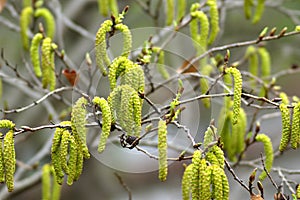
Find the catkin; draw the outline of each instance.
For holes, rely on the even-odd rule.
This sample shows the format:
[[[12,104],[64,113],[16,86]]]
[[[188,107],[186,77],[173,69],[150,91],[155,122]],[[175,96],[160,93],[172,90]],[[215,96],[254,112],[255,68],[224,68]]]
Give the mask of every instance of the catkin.
[[[258,50],[258,54],[260,55],[261,63],[261,75],[262,77],[266,77],[270,76],[271,68],[271,62],[270,55],[266,48],[262,47],[259,47]]]
[[[223,200],[223,178],[222,180],[223,169],[222,169],[217,165],[212,165],[211,168],[211,173],[212,193],[212,198],[216,200]]]
[[[41,77],[42,75],[40,63],[39,50],[40,43],[43,38],[43,35],[41,33],[37,33],[33,38],[31,44],[30,51],[30,55],[33,67],[34,72],[37,77]]]
[[[67,179],[67,183],[68,185],[72,185],[74,180],[75,180],[76,173],[77,155],[78,151],[77,149],[77,145],[74,137],[70,135],[69,138],[69,159],[67,164],[68,166],[69,173]]]
[[[177,22],[178,22],[185,16],[186,8],[186,2],[187,4],[186,0],[178,0],[177,7]]]
[[[168,70],[167,72],[166,67],[164,63],[164,52],[163,50],[159,50],[158,55],[157,63],[156,67],[157,65],[157,70],[162,77],[162,78],[166,80],[169,79],[170,76]]]
[[[62,167],[63,171],[68,175],[69,174],[69,170],[67,162],[68,151],[69,147],[69,139],[71,136],[70,132],[68,130],[64,130],[62,134],[61,142],[60,147],[60,160]]]
[[[234,146],[232,146],[235,150],[236,154],[237,154],[241,153],[244,149],[245,145],[244,139],[245,139],[247,124],[247,117],[245,112],[243,108],[240,108],[239,121],[238,123],[232,126],[232,135],[235,135],[232,137],[236,137],[234,141],[236,141],[235,142]]]
[[[42,75],[43,73],[42,82],[43,88],[47,88],[49,84],[50,88],[50,92],[51,91],[55,89],[56,80],[55,71],[54,52],[54,49],[58,47],[55,44],[54,46],[50,37],[48,37],[43,40],[41,50],[42,48],[42,55],[41,59],[42,65]]]
[[[175,10],[174,4],[174,0],[166,0],[165,12],[166,14],[166,25],[168,26],[172,24],[174,17],[174,8]]]
[[[36,17],[40,17],[44,18],[46,25],[47,29],[46,30],[46,34],[48,38],[49,36],[52,40],[54,38],[55,32],[55,20],[51,12],[46,8],[39,8],[35,10],[34,16]]]
[[[296,188],[296,196],[299,200],[300,196],[300,189],[299,185],[300,187],[299,183]]]
[[[132,67],[126,68],[124,73],[121,77],[121,85],[128,85],[130,86],[138,92],[143,93],[144,93],[145,83],[145,79],[144,72],[141,66],[140,66],[136,64]]]
[[[83,157],[84,159],[82,151],[78,148],[77,149],[77,156],[76,167],[76,171],[74,179],[74,181],[78,180],[80,175],[81,175],[83,168]]]
[[[211,200],[212,196],[211,190],[211,166],[207,166],[206,164],[206,160],[205,159],[201,159],[201,161],[199,171],[199,199],[204,200]]]
[[[244,0],[244,4],[243,9],[244,7],[244,12],[246,19],[250,19],[252,14],[252,12],[253,0]]]
[[[105,17],[109,16],[108,15],[109,9],[108,11],[109,6],[108,4],[108,0],[98,0],[98,5],[100,14],[104,16]]]
[[[4,138],[4,145],[3,158],[5,170],[5,181],[9,192],[12,192],[14,189],[14,175],[16,167],[16,159],[14,143],[14,132],[15,131],[11,130],[7,132]]]
[[[0,139],[0,183],[3,183],[5,180],[5,173],[3,153],[3,141],[4,140]],[[4,136],[2,135],[4,134],[0,133],[0,137]]]
[[[253,17],[252,22],[252,23],[256,24],[255,23],[259,22],[259,21],[261,18],[264,11],[265,4],[265,0],[258,0],[257,3],[256,9]]]
[[[188,165],[185,169],[182,179],[182,188],[181,186],[182,192],[182,200],[188,200],[190,199],[191,189],[191,184],[192,174],[193,164],[189,164],[191,165]]]
[[[168,168],[167,157],[167,128],[166,121],[162,120],[160,120],[158,124],[158,149],[159,167],[159,178],[161,181],[165,181],[167,177]]]
[[[29,6],[23,8],[20,17],[20,30],[22,42],[24,48],[26,51],[29,47],[29,39],[27,33],[29,26],[32,20],[33,10],[33,8]]]
[[[226,69],[226,73],[230,73],[233,77],[234,81],[234,89],[233,112],[233,117],[232,121],[233,125],[237,123],[239,118],[241,102],[242,86],[242,77],[240,72],[238,69],[231,67]]]
[[[199,198],[199,192],[201,191],[199,187],[199,176],[201,160],[201,152],[199,150],[195,150],[193,155],[192,162],[193,165],[192,170],[192,178],[191,182],[192,198],[194,200],[198,200]],[[204,160],[203,158],[202,160]]]
[[[262,142],[264,146],[265,156],[266,154],[265,166],[268,171],[270,171],[272,167],[273,163],[273,159],[274,159],[272,143],[270,139],[267,135],[263,134],[258,134],[255,139],[256,141],[261,142]],[[265,179],[267,175],[265,171],[264,171],[260,174],[259,178],[260,180],[264,180]]]
[[[132,37],[131,33],[129,29],[126,25],[122,24],[118,24],[114,26],[115,29],[121,31],[123,34],[123,47],[122,56],[127,57],[129,56],[132,46]]]
[[[111,128],[111,111],[108,103],[104,98],[94,97],[93,102],[93,103],[101,108],[102,114],[102,132],[100,136],[100,139],[98,147],[98,152],[100,153],[104,151],[107,139],[109,136]]]
[[[51,168],[49,164],[45,164],[42,168],[42,199],[45,200],[50,200],[51,194],[51,177],[50,172]]]
[[[90,156],[86,142],[86,133],[87,131],[85,126],[86,122],[86,112],[85,105],[87,104],[87,100],[83,97],[82,97],[78,99],[75,104],[72,108],[71,117],[71,124],[72,132],[76,142],[83,153],[84,158],[90,158]]]
[[[107,74],[106,66],[109,66],[111,62],[110,58],[108,56],[106,51],[107,47],[106,42],[106,34],[111,31],[113,24],[114,23],[110,20],[105,20],[101,25],[96,34],[95,45],[96,62],[101,72],[105,77]]]
[[[281,112],[282,122],[282,135],[279,148],[280,152],[283,152],[286,148],[290,140],[291,135],[290,120],[290,113],[289,109],[286,105],[282,103],[279,107]]]
[[[119,12],[117,1],[118,0],[108,0],[109,5],[109,9],[110,9],[112,15],[114,16],[118,16]]]
[[[300,141],[300,102],[299,102],[295,104],[293,110],[292,128],[291,129],[291,147],[295,149],[298,148]]]
[[[210,12],[210,23],[211,29],[210,36],[208,40],[208,44],[212,44],[215,40],[220,29],[219,24],[219,15],[218,11],[217,2],[216,0],[208,0],[207,2],[207,6],[208,4],[210,8],[209,14]]]

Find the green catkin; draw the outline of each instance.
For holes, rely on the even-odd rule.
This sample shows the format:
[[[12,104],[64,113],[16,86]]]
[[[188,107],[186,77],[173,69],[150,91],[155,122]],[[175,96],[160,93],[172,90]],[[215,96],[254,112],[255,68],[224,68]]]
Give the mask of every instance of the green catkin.
[[[212,165],[211,168],[211,175],[212,193],[212,198],[216,200],[223,200],[223,183],[222,174],[224,173],[223,169],[222,169],[217,165]]]
[[[0,128],[7,128],[11,130],[13,130],[15,126],[15,125],[12,121],[5,119],[1,120],[0,121]]]
[[[230,190],[228,180],[226,175],[224,171],[225,170],[221,170],[222,182],[223,199],[221,200],[229,200],[229,194]]]
[[[60,146],[60,160],[62,167],[63,171],[68,175],[69,174],[69,170],[67,160],[69,145],[69,139],[71,135],[69,131],[68,130],[64,130],[62,134],[62,136]]]
[[[249,59],[249,71],[252,75],[257,76],[258,76],[258,57],[256,48],[253,46],[249,46],[246,51],[245,55],[245,59]]]
[[[112,15],[114,16],[118,16],[119,12],[117,1],[118,0],[108,0],[109,5],[109,9],[110,9]]]
[[[174,17],[174,12],[175,8],[174,5],[174,0],[166,0],[165,12],[166,14],[166,24],[167,26],[172,25]]]
[[[159,178],[161,181],[165,181],[167,177],[168,168],[167,155],[167,128],[166,121],[162,120],[160,120],[158,124],[158,150],[159,168]]]
[[[45,164],[42,168],[42,199],[45,200],[50,200],[51,194],[51,176],[50,174],[51,168],[49,164]]]
[[[38,8],[37,10],[36,8],[34,15],[36,18],[41,17],[45,20],[46,26],[46,35],[52,39],[54,38],[55,32],[55,20],[51,12],[46,8]]]
[[[52,174],[54,174],[54,176],[51,177],[53,177],[52,190],[52,195],[51,200],[60,200],[61,192],[61,185],[59,184],[58,183],[56,179],[55,172],[53,166],[51,166],[51,170]]]
[[[220,115],[218,123],[219,125],[218,130],[221,130],[220,137],[221,135],[221,140],[224,146],[224,149],[227,153],[230,160],[233,161],[235,157],[234,158],[235,151],[231,147],[233,137],[231,135],[231,119],[230,114],[225,112],[225,106],[220,113]],[[227,111],[230,112],[232,111]]]
[[[288,97],[286,93],[282,92],[280,92],[279,96],[282,100],[282,104],[288,105],[289,103],[290,102]]]
[[[87,105],[87,100],[83,97],[82,97],[78,99],[75,104],[72,108],[71,117],[71,126],[73,135],[77,144],[80,148],[80,149],[83,153],[84,158],[90,158],[90,156],[86,142],[86,133],[87,131],[85,126],[86,122],[85,116],[86,118],[86,112],[85,105]]]
[[[62,185],[64,177],[63,169],[62,168],[60,158],[60,150],[58,150],[54,152],[51,152],[52,166],[53,164],[55,178],[58,184],[61,185]]]
[[[260,55],[261,63],[261,75],[262,77],[266,77],[270,76],[271,68],[271,62],[270,55],[266,48],[262,47],[259,47],[258,50],[258,54]]]
[[[210,36],[208,40],[208,44],[212,44],[215,40],[218,34],[220,29],[219,24],[219,15],[218,11],[217,2],[216,0],[209,0],[207,1],[207,5],[209,5],[210,9],[209,14],[210,12],[210,21],[211,31]]]
[[[112,122],[111,115],[111,111],[108,103],[104,98],[94,97],[93,102],[96,105],[101,108],[102,114],[102,132],[100,136],[100,142],[99,140],[98,151],[99,153],[103,152],[105,148],[106,142],[109,136],[111,128],[111,120]]]
[[[263,134],[258,134],[255,138],[256,141],[261,142],[263,143],[264,147],[265,155],[266,157],[265,162],[265,166],[268,172],[269,171],[270,171],[272,167],[273,163],[273,157],[274,159],[272,143],[270,139],[267,135]],[[260,174],[259,178],[260,180],[264,180],[267,176],[266,172],[264,171]]]
[[[238,121],[240,112],[241,101],[242,87],[242,77],[240,72],[238,69],[231,67],[226,69],[226,73],[230,73],[233,77],[234,81],[234,89],[233,112],[233,117],[232,122],[234,126]]]
[[[293,113],[292,125],[291,132],[291,147],[294,149],[298,148],[300,141],[300,102],[294,104]]]
[[[30,51],[30,55],[33,67],[34,72],[37,77],[41,77],[42,75],[40,63],[39,53],[39,49],[40,43],[43,38],[43,35],[41,33],[37,33],[33,38],[31,44]]]
[[[98,0],[98,5],[100,14],[104,16],[105,17],[109,16],[108,15],[109,9],[108,11],[109,6],[108,4],[108,0]]]
[[[236,154],[237,154],[241,153],[244,149],[245,148],[245,144],[244,140],[246,132],[247,124],[247,117],[245,112],[243,108],[240,108],[240,113],[239,122],[235,125],[232,126],[232,132],[237,132],[232,134],[236,136],[236,142],[234,146]]]
[[[3,141],[4,140],[0,139],[0,183],[3,183],[5,180],[5,175],[4,177],[5,173],[4,163],[3,156]],[[2,135],[4,134],[0,133],[0,137],[4,136]]]
[[[299,200],[300,196],[300,186],[299,188],[300,184],[298,184],[296,188],[296,196]]]
[[[215,140],[216,135],[217,131],[216,126],[215,128],[212,124],[211,126],[209,126],[204,134],[203,147],[206,148],[207,148],[209,144]]]
[[[244,7],[244,12],[246,19],[250,19],[252,14],[252,12],[253,0],[244,0],[244,4],[243,9]]]
[[[186,11],[186,0],[178,0],[177,5],[177,20],[175,21],[179,22],[185,15]]]
[[[83,168],[83,157],[84,159],[82,151],[78,148],[77,149],[77,156],[76,167],[76,171],[74,179],[74,181],[78,180],[82,172]]]
[[[164,63],[164,52],[163,50],[159,50],[158,53],[157,67],[157,71],[159,72],[162,77],[162,78],[166,80],[170,78],[170,76],[167,70],[166,71],[166,67]]]
[[[182,200],[188,200],[190,199],[191,189],[191,184],[192,174],[193,164],[189,164],[191,165],[188,165],[185,169],[182,179],[182,187],[181,185],[182,193]]]
[[[112,91],[116,86],[117,84],[117,80],[119,76],[127,70],[128,72],[129,68],[131,68],[135,66],[136,66],[132,61],[127,58],[123,56],[118,56],[120,57],[115,58],[112,63],[110,67],[109,75],[110,87]]]
[[[126,132],[130,135],[133,135],[138,137],[140,135],[141,127],[141,114],[142,106],[141,101],[138,94],[133,88],[128,85],[122,85],[117,87],[111,92],[111,93],[108,98],[108,103],[109,103],[112,114],[113,123],[114,121],[118,122],[125,132]]]
[[[29,49],[29,39],[27,33],[28,30],[32,20],[33,10],[33,8],[29,6],[23,8],[20,17],[20,30],[22,42],[24,49],[27,50]]]
[[[198,56],[199,55],[204,52],[207,48],[207,40],[209,32],[209,22],[207,17],[205,13],[197,10],[200,6],[198,3],[196,3],[191,6],[191,17],[193,18],[191,22],[190,23],[190,33],[194,43],[194,45],[197,51]],[[200,23],[200,32],[199,34],[198,20]]]
[[[283,102],[279,107],[281,112],[282,122],[282,135],[279,148],[280,152],[283,152],[286,148],[290,140],[291,135],[290,120],[290,112],[288,107]]]
[[[217,165],[221,167],[222,168],[224,168],[224,163],[225,159],[223,150],[219,147],[215,145],[215,146],[212,147],[210,151],[211,152],[215,155],[218,161]]]
[[[201,93],[204,94],[208,91],[209,87],[209,81],[205,78],[200,78],[200,81]],[[205,65],[205,66],[201,68],[201,74],[205,76],[209,76],[213,70],[213,67],[210,65],[209,64]],[[202,101],[203,105],[207,108],[210,108],[210,98],[203,98]]]
[[[201,160],[201,152],[199,150],[195,150],[193,155],[192,162],[193,165],[192,170],[191,191],[192,189],[192,200],[198,200],[199,198],[199,190],[200,192],[199,183],[199,176]]]
[[[111,31],[113,24],[114,23],[110,20],[107,20],[103,22],[98,30],[97,35],[96,33],[95,46],[96,62],[101,72],[105,77],[107,74],[106,66],[109,66],[111,62],[110,58],[108,57],[106,49],[107,49],[106,40],[106,34]]]
[[[206,161],[205,159],[201,159],[200,161],[199,172],[199,183],[198,181],[199,187],[199,199],[204,200],[210,200],[211,198],[210,184],[211,182],[210,169],[211,168],[207,167]]]
[[[5,170],[5,181],[9,192],[12,192],[14,189],[14,175],[16,167],[16,159],[14,143],[14,132],[15,131],[11,130],[7,132],[4,138],[4,145],[3,158]]]
[[[32,7],[32,0],[23,0],[22,2],[22,6],[23,8],[28,7]]]
[[[126,68],[123,76],[121,76],[121,85],[128,85],[130,86],[138,92],[143,93],[144,93],[145,83],[144,72],[141,66],[134,64],[134,66],[127,69]]]
[[[74,137],[70,135],[69,140],[69,159],[67,165],[68,165],[69,173],[67,179],[67,183],[68,185],[72,185],[76,175],[77,153],[77,145]]]
[[[132,36],[130,31],[128,27],[129,26],[127,26],[123,24],[118,24],[114,26],[115,29],[121,31],[123,34],[123,49],[122,56],[127,57],[129,56],[132,46]]]
[[[55,44],[54,46],[50,37],[48,37],[43,40],[41,49],[42,53],[41,59],[42,65],[42,75],[43,73],[42,82],[43,88],[47,88],[49,84],[50,88],[50,91],[53,91],[55,89],[56,79],[55,73],[54,50],[54,49],[58,47]]]
[[[253,17],[252,22],[254,24],[260,21],[261,18],[263,14],[265,5],[263,4],[265,4],[265,0],[258,0],[257,3],[256,9]]]

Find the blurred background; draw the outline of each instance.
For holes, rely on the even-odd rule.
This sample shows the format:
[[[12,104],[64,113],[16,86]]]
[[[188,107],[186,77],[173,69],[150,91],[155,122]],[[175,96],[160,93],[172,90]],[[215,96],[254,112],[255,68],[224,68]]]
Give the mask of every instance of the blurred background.
[[[124,184],[129,187],[133,198],[137,200],[168,199],[181,199],[181,178],[184,170],[183,163],[190,163],[186,161],[170,163],[168,177],[166,182],[159,182],[156,161],[139,152],[127,152],[123,155],[133,155],[132,159],[118,155],[118,150],[122,150],[116,141],[117,150],[112,153],[108,151],[106,157],[94,157],[84,162],[84,169],[80,179],[71,186],[63,184],[61,199],[100,199],[115,200],[128,199],[128,195],[117,177],[121,177]],[[60,49],[64,49],[75,70],[84,70],[84,60],[87,52],[93,52],[95,35],[100,25],[106,18],[100,15],[97,0],[66,0],[62,1],[50,0],[44,3],[46,7],[50,9],[56,18],[57,32],[54,40],[58,45]],[[300,0],[274,0],[266,1],[266,8],[261,20],[255,25],[244,17],[243,1],[221,0],[218,4],[222,6],[222,30],[216,42],[208,48],[250,40],[255,40],[264,27],[281,29],[287,26],[287,32],[294,30],[295,26],[300,24]],[[145,40],[154,35],[165,27],[165,1],[161,0],[144,1],[140,0],[123,0],[118,2],[120,12],[125,6],[129,6],[129,10],[125,17],[124,22],[133,32],[133,38],[134,48],[141,48]],[[22,7],[22,0],[7,0],[6,6],[0,14],[0,46],[5,58],[12,66],[16,66],[20,74],[27,74],[25,65],[28,65],[29,55],[23,50],[19,30],[19,17]],[[266,42],[265,47],[270,51],[272,66],[272,74],[300,65],[300,35],[297,35]],[[3,89],[2,106],[11,109],[27,105],[39,98],[41,94],[19,83],[15,77],[14,71],[8,68],[3,59],[0,60],[2,74],[8,75],[3,80]],[[47,104],[47,102],[21,113],[10,114],[2,116],[13,120],[18,126],[28,126],[33,127],[48,124],[52,120],[59,120],[59,112],[65,109],[65,104],[51,98]],[[17,159],[25,163],[43,149],[50,149],[49,142],[53,135],[53,130],[44,130],[26,134],[16,137]],[[210,110],[205,109],[201,103],[195,103],[188,105],[181,117],[182,122],[192,130],[193,135],[202,134],[206,129],[211,119],[218,116],[220,99],[212,105],[216,105]],[[189,38],[189,26],[180,29],[180,39],[172,41],[169,47],[170,55],[166,55],[166,64],[170,73],[174,74],[184,61],[189,59],[195,55],[195,51]],[[265,133],[273,139],[273,148],[278,148],[281,132],[281,123],[280,114],[276,117],[266,120],[261,124],[261,132]],[[288,96],[299,96],[300,72],[279,77],[277,83]],[[285,168],[293,170],[299,170],[299,150],[290,150],[275,160],[274,166],[278,168]],[[41,186],[38,179],[33,186],[29,188],[12,195],[9,199],[41,199]],[[158,105],[163,105],[170,101],[176,92],[176,84],[167,86],[172,89],[161,90],[151,96],[151,100]],[[230,174],[226,172],[230,182],[230,199],[248,199],[248,192],[235,182]],[[246,182],[253,167],[240,165],[234,169],[238,176]],[[262,146],[253,144],[246,154],[245,159],[256,159],[262,150]],[[246,47],[231,49],[231,60],[235,61],[243,57]],[[265,188],[265,195],[271,199],[276,191],[267,178],[263,183]],[[100,79],[96,93],[104,96],[108,93],[106,88],[108,84],[106,79]],[[50,155],[47,155],[35,163],[38,171],[43,163],[49,162]],[[192,91],[184,97],[188,98],[195,95],[192,82],[189,82],[184,86]],[[112,51],[120,51],[121,45],[117,42],[112,42]],[[183,133],[173,128],[169,129],[177,133],[178,138],[173,142],[180,142]],[[73,97],[71,92],[65,92],[63,97],[71,102]],[[293,175],[285,177],[300,183],[299,176]],[[152,72],[156,83],[160,83],[164,80]],[[274,171],[274,179],[279,185],[282,179]],[[29,176],[36,170],[30,170],[19,178]],[[187,0],[187,14],[191,4],[197,1]],[[0,185],[1,194],[5,194],[6,186]],[[142,7],[150,4],[150,14]],[[58,62],[56,67],[63,69],[63,63]],[[179,143],[187,149],[191,144]],[[122,170],[125,162],[129,162],[126,170]],[[111,158],[117,160],[112,164],[107,160]],[[112,140],[118,140],[118,134],[115,134]],[[122,165],[117,167],[119,158]],[[161,44],[164,42],[162,38],[157,44]],[[240,68],[247,70],[246,64]],[[261,112],[266,113],[272,113],[273,110]],[[251,108],[247,114],[251,117]],[[66,80],[62,79],[63,84],[67,84]],[[31,32],[38,32],[36,28]],[[157,17],[153,19],[155,12]]]

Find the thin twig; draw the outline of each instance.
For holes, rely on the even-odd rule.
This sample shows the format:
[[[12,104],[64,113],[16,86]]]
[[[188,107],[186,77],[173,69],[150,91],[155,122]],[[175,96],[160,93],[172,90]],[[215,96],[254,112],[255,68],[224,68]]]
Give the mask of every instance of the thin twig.
[[[128,199],[131,200],[132,200],[132,194],[130,189],[127,185],[123,180],[121,176],[116,172],[114,174],[117,178],[122,187],[127,191],[128,195]]]

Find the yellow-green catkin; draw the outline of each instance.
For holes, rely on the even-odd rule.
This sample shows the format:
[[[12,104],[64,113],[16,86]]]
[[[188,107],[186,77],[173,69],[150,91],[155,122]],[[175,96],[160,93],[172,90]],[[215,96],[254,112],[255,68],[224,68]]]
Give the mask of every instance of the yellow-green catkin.
[[[0,139],[0,183],[3,183],[5,180],[5,173],[3,153],[3,141],[4,140]],[[0,133],[0,137],[4,136],[2,135],[4,134]]]
[[[195,150],[193,155],[192,162],[193,165],[192,170],[192,178],[191,182],[192,198],[194,200],[198,200],[199,198],[199,194],[200,190],[199,185],[199,176],[201,160],[201,154],[200,150]]]
[[[121,85],[128,85],[130,86],[138,92],[143,93],[144,93],[145,83],[145,79],[144,72],[141,66],[136,64],[135,63],[133,67],[126,68],[123,75],[121,77]]]
[[[60,152],[60,148],[61,140],[64,129],[58,128],[57,127],[54,133],[54,136],[52,140],[51,153],[52,164],[54,171],[54,175],[57,182],[57,183],[61,185],[63,181],[64,175],[63,170],[61,165]],[[60,124],[65,124],[68,122],[63,122]]]
[[[280,152],[283,152],[286,148],[290,140],[291,134],[290,117],[290,111],[286,104],[282,103],[279,107],[281,112],[282,122],[282,135],[279,148]]]
[[[215,140],[216,134],[217,129],[212,125],[208,127],[204,134],[203,147],[206,148],[210,145],[209,144]]]
[[[98,5],[100,14],[104,16],[105,17],[107,17],[109,12],[109,9],[108,0],[96,0],[98,1]]]
[[[67,164],[68,166],[69,173],[67,179],[67,183],[68,185],[72,185],[74,180],[75,180],[77,164],[77,152],[78,154],[77,145],[74,137],[70,135],[69,138],[69,159]]]
[[[98,151],[99,153],[103,152],[105,148],[106,142],[109,136],[111,128],[111,121],[112,123],[111,115],[111,111],[108,103],[104,98],[94,97],[93,102],[93,103],[101,108],[102,114],[102,132],[100,136],[100,139],[98,147]]]
[[[196,9],[200,8],[200,4],[196,3],[195,3],[191,6],[191,10],[190,13],[192,18],[193,18],[190,23],[190,34],[193,40],[194,45],[197,51],[198,56],[199,55],[203,53],[207,48],[207,40],[209,32],[209,23],[208,18],[204,12],[198,10]],[[198,21],[200,24],[200,31],[199,33]]]
[[[53,181],[52,185],[53,183],[52,190],[52,196],[51,200],[60,200],[61,192],[61,185],[59,184],[58,183],[56,179],[56,178],[55,174],[53,177]],[[53,165],[51,171],[52,171],[52,175],[54,172]]]
[[[46,35],[52,39],[54,38],[55,32],[55,20],[51,12],[46,8],[38,8],[37,10],[36,8],[34,15],[36,18],[41,17],[45,20],[46,28]]]
[[[25,50],[29,49],[29,40],[27,32],[31,23],[32,19],[33,12],[33,8],[29,6],[23,8],[20,17],[20,30],[22,42],[23,46]]]
[[[210,167],[207,167],[206,161],[205,159],[201,159],[200,161],[199,170],[199,183],[198,181],[199,187],[199,199],[204,200],[210,200],[211,198],[210,183],[211,185],[211,171]]]
[[[193,164],[189,164],[191,165],[188,165],[185,169],[182,179],[182,187],[181,185],[182,193],[182,200],[188,200],[190,199],[191,189],[191,184],[192,174]]]
[[[166,0],[165,12],[166,16],[166,24],[167,26],[171,25],[174,19],[174,11],[175,9],[174,4],[174,0]]]
[[[300,184],[298,184],[296,188],[296,196],[299,200],[300,196],[300,186],[299,188]]]
[[[58,47],[52,43],[52,39],[49,37],[48,37],[43,40],[41,49],[42,53],[41,59],[42,65],[42,75],[43,73],[42,82],[43,88],[48,88],[46,87],[50,86],[50,91],[53,91],[55,88],[56,83],[55,68],[54,54],[55,54],[54,50]]]
[[[250,19],[252,15],[252,12],[253,0],[244,0],[244,4],[243,9],[244,7],[244,12],[246,19]]]
[[[207,1],[207,5],[209,5],[210,9],[209,14],[210,12],[210,24],[211,30],[210,35],[208,40],[208,44],[212,44],[215,40],[218,34],[220,29],[219,24],[219,15],[218,11],[217,2],[216,0],[209,0]]]
[[[270,76],[271,70],[271,62],[270,55],[266,48],[263,47],[259,47],[258,50],[258,54],[260,55],[261,63],[261,75],[262,77],[266,77]]]
[[[225,161],[224,153],[222,149],[216,145],[214,145],[207,154],[206,157],[206,158],[209,162],[209,158],[208,160],[207,155],[212,154],[214,156],[213,160],[214,161],[210,163],[213,165],[217,165],[221,167],[222,168],[224,168],[224,159]]]
[[[253,22],[254,24],[259,22],[263,14],[265,5],[265,0],[258,0],[257,3],[257,4],[254,15],[252,20],[252,24]]]
[[[186,2],[187,4],[186,0],[178,0],[177,7],[177,22],[178,22],[185,16],[186,10]]]
[[[168,168],[167,155],[167,128],[166,121],[162,120],[160,120],[158,124],[158,149],[159,167],[159,178],[161,181],[165,181],[167,177]]]
[[[45,164],[42,168],[42,199],[45,200],[50,200],[51,196],[51,173],[50,175],[51,170],[51,166],[49,164]]]
[[[258,134],[255,138],[256,141],[261,142],[263,143],[264,147],[265,155],[266,157],[265,162],[265,166],[268,172],[269,171],[270,171],[272,167],[273,163],[273,159],[274,159],[272,143],[270,139],[267,135],[263,134]],[[264,171],[260,174],[259,178],[260,180],[264,180],[265,179],[267,175],[265,171]]]
[[[132,37],[131,32],[128,27],[129,26],[127,26],[123,24],[117,24],[113,27],[117,30],[121,31],[123,35],[123,47],[122,56],[127,57],[129,56],[132,46]]]
[[[39,51],[40,43],[43,38],[43,35],[41,33],[37,33],[33,38],[31,44],[30,51],[30,55],[33,67],[34,72],[37,77],[41,77],[42,75],[42,73],[40,63],[40,55]]]
[[[9,130],[6,134],[4,138],[4,145],[3,158],[5,170],[5,181],[9,192],[12,192],[14,189],[14,175],[16,167],[16,157],[14,143],[14,132],[13,130]]]
[[[65,173],[66,174],[68,175],[69,174],[69,170],[67,160],[69,145],[69,139],[71,135],[69,131],[68,130],[64,130],[62,134],[61,142],[60,147],[60,160],[62,168]]]
[[[251,74],[255,76],[258,76],[258,60],[257,49],[253,46],[249,46],[246,51],[245,55],[245,59],[248,59],[249,61],[249,65],[248,69]],[[254,86],[257,84],[251,84]],[[252,81],[254,81],[253,79]]]
[[[235,137],[235,144],[231,147],[235,149],[235,153],[237,154],[241,153],[244,149],[245,145],[244,139],[245,139],[247,124],[247,117],[245,112],[243,108],[240,108],[239,121],[238,123],[232,126],[232,136]]]
[[[74,181],[78,180],[80,175],[81,175],[83,168],[83,154],[81,150],[79,149],[81,148],[77,148],[77,154],[76,169],[76,175],[75,173]]]
[[[228,179],[223,169],[221,172],[222,179],[222,183],[223,199],[221,200],[229,200],[229,194],[230,190],[229,186]]]
[[[226,69],[226,73],[230,73],[233,77],[234,81],[234,89],[233,112],[233,117],[232,122],[234,126],[238,121],[240,112],[241,101],[242,87],[242,77],[240,72],[238,69],[231,67]]]
[[[73,135],[78,146],[83,153],[84,158],[89,158],[90,156],[86,142],[86,133],[87,131],[85,126],[86,122],[86,111],[85,107],[87,104],[87,100],[83,97],[82,97],[78,99],[75,104],[72,108],[71,117],[71,126]]]
[[[212,165],[211,168],[211,175],[212,193],[212,198],[216,200],[223,200],[223,182],[222,175],[224,171],[220,167],[216,165]]]
[[[117,0],[108,0],[109,5],[109,9],[110,9],[112,15],[114,16],[118,16],[119,12],[119,10]]]
[[[164,61],[165,57],[164,59],[164,51],[159,48],[153,48],[153,51],[155,51],[157,52],[158,59],[157,60],[157,70],[162,77],[162,78],[166,80],[169,79],[170,76],[168,70],[167,72],[166,67]],[[157,50],[155,49],[160,49],[158,50],[156,51]]]
[[[300,102],[294,104],[293,113],[292,125],[291,132],[291,147],[294,149],[298,148],[298,147],[300,143]]]
[[[201,93],[204,94],[208,91],[209,87],[209,82],[206,78],[202,77],[204,78],[200,78],[200,81]],[[209,76],[212,72],[213,71],[213,67],[212,66],[207,64],[208,65],[206,65],[202,67],[200,73],[201,71],[201,74],[205,76]],[[202,101],[203,105],[207,108],[210,108],[210,98],[203,98]]]
[[[96,62],[102,74],[106,77],[107,73],[106,67],[107,67],[110,65],[111,61],[107,54],[107,50],[106,52],[107,47],[106,42],[106,37],[107,33],[111,31],[113,24],[114,23],[110,20],[105,20],[101,25],[96,34],[95,45]]]
[[[288,105],[289,103],[290,102],[288,97],[286,93],[282,92],[280,92],[279,96],[282,100],[282,104]]]

